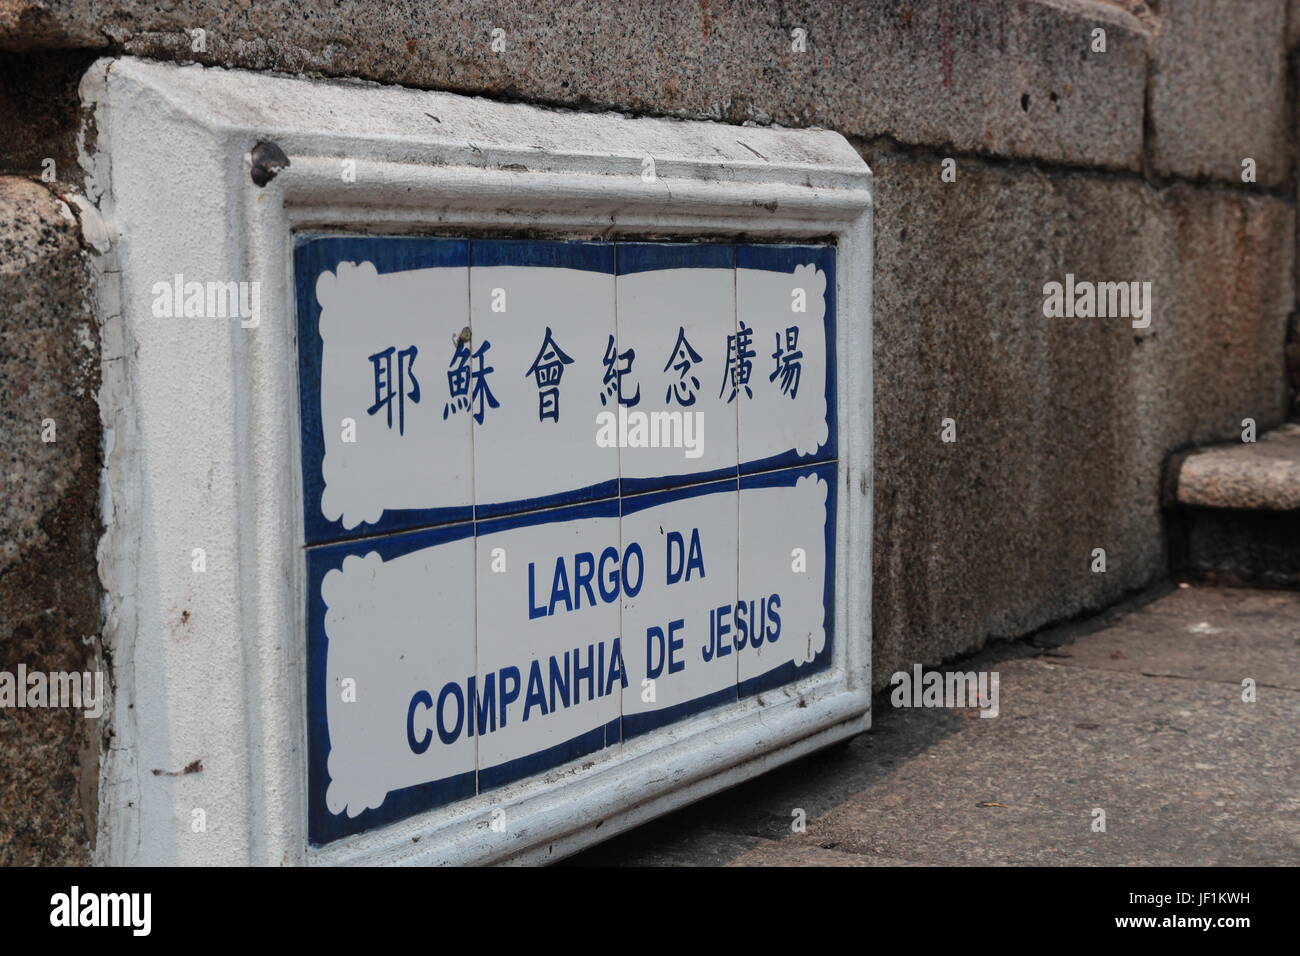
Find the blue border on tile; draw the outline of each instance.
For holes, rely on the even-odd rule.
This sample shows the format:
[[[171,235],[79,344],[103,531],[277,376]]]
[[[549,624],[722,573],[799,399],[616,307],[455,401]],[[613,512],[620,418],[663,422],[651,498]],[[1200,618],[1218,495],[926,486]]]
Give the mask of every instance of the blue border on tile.
[[[321,308],[315,294],[316,282],[323,271],[337,272],[340,262],[372,262],[380,274],[436,267],[468,267],[468,241],[461,239],[300,234],[294,239],[294,284],[296,295],[302,476],[305,540],[309,544],[381,534],[472,519],[472,501],[462,506],[425,509],[385,510],[379,521],[345,530],[341,521],[327,521],[319,509],[324,487],[323,473],[324,439],[320,417],[320,384],[323,344],[319,331]],[[465,304],[468,317],[468,273]]]
[[[623,716],[623,740],[629,740],[712,709],[738,701],[738,687],[734,685],[700,697],[656,710]]]
[[[481,768],[478,775],[480,792],[484,793],[526,778],[599,751],[607,746],[606,725],[602,724],[594,729],[540,751],[485,768]]]
[[[307,807],[309,843],[319,845],[399,820],[476,794],[476,770],[467,772],[389,792],[378,808],[367,809],[355,817],[330,812],[326,802],[330,746],[326,698],[328,639],[325,629],[326,608],[320,591],[323,578],[330,571],[341,567],[346,557],[378,552],[384,562],[424,548],[472,538],[475,529],[472,522],[400,534],[327,545],[307,549],[307,722],[308,770]]]
[[[814,473],[828,483],[826,519],[823,530],[825,553],[825,580],[823,592],[824,626],[827,637],[825,647],[817,654],[812,662],[796,666],[793,662],[787,662],[767,672],[739,682],[739,697],[744,698],[790,683],[826,669],[830,666],[834,650],[835,564],[835,533],[837,518],[837,492],[838,462],[829,462],[795,469],[788,469],[741,477],[740,482],[741,495],[746,489],[768,487],[793,487],[800,478]]]
[[[476,519],[480,521],[490,520],[513,515],[551,509],[568,505],[604,500],[617,500],[619,493],[619,479],[612,479],[607,481],[566,492],[562,492],[535,498],[497,503],[480,504],[475,506]]]
[[[646,509],[679,500],[683,500],[708,494],[739,491],[738,479],[734,476],[728,476],[721,480],[675,488],[654,491],[621,498],[621,514],[625,516],[635,514]]]
[[[613,721],[602,721],[591,729],[545,749],[494,765],[478,768],[479,793],[484,792],[545,771],[600,750],[611,743],[608,725],[621,719],[616,717]],[[619,500],[614,499],[567,506],[544,511],[526,513],[476,522],[476,535],[481,536],[549,523],[566,522],[591,518],[618,518],[620,511]],[[621,634],[613,634],[611,638],[619,638],[621,651]]]
[[[687,268],[710,268],[731,270],[735,268],[737,247],[731,243],[683,242],[617,242],[617,275],[628,275],[648,271]]]
[[[655,492],[693,486],[700,483],[709,483],[721,480],[734,480],[738,475],[738,468],[733,466],[712,471],[675,476],[668,476],[653,478],[620,479],[620,496],[633,497]]]
[[[589,518],[608,517],[619,518],[620,511],[618,498],[611,498],[598,501],[577,504],[507,516],[477,520],[476,525],[476,536],[480,537],[505,531],[543,524],[565,522]]]
[[[572,240],[495,239],[491,240],[470,240],[469,263],[471,267],[485,268],[507,266],[565,268],[615,274],[615,244],[611,242]]]
[[[605,746],[607,747],[622,742],[622,719],[621,716],[608,722],[605,726]]]
[[[836,247],[832,245],[782,245],[742,245],[737,248],[737,267],[791,273],[799,266],[811,264],[825,272],[827,277],[824,324],[827,355],[826,396],[828,440],[814,455],[804,457],[793,449],[761,460],[740,463],[741,476],[780,468],[802,466],[837,458],[838,425],[837,420],[836,281]]]

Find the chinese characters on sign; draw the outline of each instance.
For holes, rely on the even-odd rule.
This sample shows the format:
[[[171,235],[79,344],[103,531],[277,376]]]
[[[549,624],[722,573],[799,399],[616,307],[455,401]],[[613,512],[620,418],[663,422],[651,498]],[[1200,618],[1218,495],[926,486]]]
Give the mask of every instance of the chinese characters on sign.
[[[664,371],[673,370],[678,373],[678,378],[669,384],[665,397],[666,402],[676,401],[682,407],[689,407],[696,402],[696,393],[700,386],[700,379],[690,371],[703,361],[701,356],[694,350],[686,339],[684,327],[679,327],[677,340]]]
[[[473,353],[458,340],[447,374],[448,396],[443,408],[443,416],[472,408],[475,420],[482,425],[485,409],[500,407],[486,379],[496,368],[484,365],[484,356],[492,344],[486,340]],[[392,346],[367,358],[373,364],[375,402],[367,411],[368,415],[385,408],[388,427],[392,428],[392,402],[397,398],[400,432],[404,433],[405,401],[420,402],[420,387],[411,369],[418,351],[415,346],[399,351]],[[555,342],[548,326],[542,346],[525,374],[534,378],[538,391],[538,421],[559,421],[559,389],[565,366],[574,362]],[[689,372],[703,360],[686,339],[683,328],[679,328],[677,342],[665,368],[678,372],[678,379],[669,385],[665,399],[686,407],[693,406],[700,379]],[[753,397],[749,384],[754,353],[751,343],[753,333],[742,324],[740,333],[728,336],[726,371],[722,392],[731,384],[727,402],[734,400],[743,388],[745,396]],[[618,354],[612,334],[607,343],[604,358],[602,405],[614,398],[619,405],[634,406],[640,402],[640,385],[630,397],[623,394],[624,375],[630,375],[636,355],[634,348]],[[802,352],[797,350],[798,326],[785,329],[786,349],[782,350],[780,332],[777,337],[776,365],[767,380],[774,381],[781,375],[780,392],[794,399],[797,395]],[[393,387],[393,356],[397,355],[397,391]]]
[[[373,364],[375,401],[366,411],[372,416],[382,408],[386,413],[386,425],[391,429],[393,424],[392,405],[395,396],[398,404],[398,428],[400,434],[405,432],[405,403],[408,398],[415,404],[420,401],[420,388],[412,369],[418,350],[414,345],[399,352],[392,346],[368,357]],[[393,358],[395,351],[397,358],[397,391],[393,390]],[[409,379],[410,385],[409,393],[405,383]]]
[[[481,425],[486,408],[496,408],[500,406],[487,383],[487,376],[495,370],[492,366],[485,366],[484,356],[492,344],[485,339],[473,353],[458,340],[447,372],[448,388],[448,400],[443,409],[444,420],[451,413],[472,409],[472,416]]]
[[[301,237],[296,250],[308,621],[309,832],[318,844],[520,780],[699,714],[823,672],[831,663],[835,517],[840,483],[836,433],[834,247],[333,237]]]
[[[573,360],[553,341],[551,328],[547,326],[542,346],[526,374],[534,377],[539,393],[538,421],[549,419],[558,422],[560,413],[559,396],[559,389],[565,365],[572,364]]]

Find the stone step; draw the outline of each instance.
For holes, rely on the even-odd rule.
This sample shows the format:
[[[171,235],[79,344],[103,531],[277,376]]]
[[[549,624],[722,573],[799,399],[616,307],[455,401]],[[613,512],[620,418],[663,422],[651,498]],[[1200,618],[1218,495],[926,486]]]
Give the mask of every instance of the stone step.
[[[1169,467],[1166,502],[1169,520],[1171,566],[1180,579],[1219,585],[1300,588],[1300,423],[1287,423],[1262,435],[1258,441],[1203,447],[1173,458]]]

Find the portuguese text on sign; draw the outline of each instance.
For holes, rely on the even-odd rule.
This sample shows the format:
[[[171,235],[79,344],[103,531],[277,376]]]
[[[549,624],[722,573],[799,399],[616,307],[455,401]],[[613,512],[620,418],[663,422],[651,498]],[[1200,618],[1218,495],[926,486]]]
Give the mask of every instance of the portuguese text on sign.
[[[327,236],[301,236],[296,247],[308,629],[309,836],[319,844],[513,782],[817,672],[831,664],[836,495],[835,250],[830,246],[564,242]]]

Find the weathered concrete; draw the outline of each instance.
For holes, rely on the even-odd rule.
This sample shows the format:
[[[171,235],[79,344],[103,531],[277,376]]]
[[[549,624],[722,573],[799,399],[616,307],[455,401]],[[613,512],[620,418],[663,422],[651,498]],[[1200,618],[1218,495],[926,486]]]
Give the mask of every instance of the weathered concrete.
[[[1000,672],[1000,716],[982,720],[975,710],[893,709],[882,694],[873,731],[573,859],[576,864],[674,865],[747,863],[751,865],[843,865],[843,856],[857,856],[864,864],[1151,865],[1294,865],[1300,857],[1300,805],[1294,784],[1300,769],[1295,642],[1300,596],[1273,592],[1202,592],[1184,588],[1101,631],[1044,653],[1017,644],[952,667]],[[1243,702],[1241,680],[1257,679],[1257,701]],[[807,832],[791,832],[796,808],[807,812]],[[1106,832],[1092,832],[1095,808],[1106,810]],[[1223,626],[1206,641],[1205,619]]]
[[[1282,591],[1201,588],[1184,585],[1171,594],[1122,617],[1086,638],[1053,650],[1050,657],[1070,665],[1154,677],[1175,677],[1240,685],[1243,678],[1253,678],[1259,686],[1300,692],[1300,595]]]
[[[1229,444],[1196,450],[1183,460],[1177,478],[1177,499],[1180,505],[1222,508],[1275,510],[1280,511],[1300,509],[1300,424],[1287,424],[1259,436],[1259,441]]]
[[[897,0],[876,4],[723,0],[675,0],[636,7],[590,0],[561,4],[500,4],[469,0],[445,4],[271,0],[263,3],[190,0],[159,6],[79,0],[0,0],[0,49],[85,48],[217,65],[359,77],[383,82],[589,107],[801,126],[819,125],[850,134],[1081,165],[1140,170],[1148,27],[1126,4],[1085,0],[1001,0],[992,4],[955,0]],[[1090,31],[1099,26],[1107,30],[1107,53],[1089,53]],[[806,52],[792,51],[794,29],[806,30]],[[503,29],[504,51],[492,50],[493,29]],[[203,52],[194,51],[193,29],[205,30]]]
[[[1286,317],[1292,306],[1293,208],[1280,200],[1247,198],[1237,191],[1179,187],[1157,193],[1139,181],[1050,173],[962,162],[955,183],[941,184],[939,162],[864,146],[877,186],[875,305],[876,426],[874,664],[877,680],[916,661],[935,662],[977,647],[989,637],[1011,638],[1108,603],[1157,579],[1165,570],[1159,495],[1161,469],[1167,453],[1186,444],[1238,436],[1242,417],[1254,417],[1263,429],[1282,421],[1286,404],[1282,354]],[[1154,305],[1150,328],[1137,329],[1125,318],[1043,318],[1044,282],[1065,280],[1067,271],[1082,280],[1150,280]],[[1091,570],[1094,548],[1106,549],[1106,573]],[[955,421],[957,442],[940,441],[943,419]]]
[[[631,853],[597,850],[576,860],[580,866],[589,860],[601,866],[692,866],[723,867],[773,866],[861,867],[890,866],[923,866],[927,864],[838,850],[813,844],[793,846],[787,841],[745,833],[724,832],[713,829],[689,810],[671,816],[668,820],[642,828],[625,844],[636,847]]]
[[[1161,26],[1157,34],[1150,101],[1153,163],[1158,172],[1170,175],[1211,178],[1241,183],[1242,161],[1248,157],[1256,160],[1258,184],[1275,186],[1290,181],[1292,171],[1287,110],[1286,5],[1279,2],[1242,2],[1238,0],[1173,0],[1160,5]]]
[[[97,510],[100,450],[99,417],[94,395],[99,378],[97,329],[88,304],[89,276],[72,214],[42,186],[25,180],[0,178],[0,421],[0,670],[14,673],[19,663],[38,671],[83,671],[90,667],[99,623],[100,591],[94,555],[100,527]],[[93,820],[98,741],[84,759],[81,752],[93,739],[93,722],[69,710],[3,708],[0,717],[0,864],[73,863],[87,859],[87,817]]]
[[[3,0],[0,4],[0,49],[27,51],[57,49],[106,51],[216,65],[311,73],[587,107],[790,125],[819,125],[862,137],[887,136],[904,143],[1102,168],[1141,170],[1148,71],[1152,169],[1163,175],[1241,183],[1241,159],[1255,158],[1262,187],[1290,181],[1286,52],[1298,27],[1282,2],[1179,0],[1152,9],[1141,0],[1013,0],[974,4],[961,0],[895,0],[877,5],[676,0],[633,12],[592,1],[557,8],[465,0],[449,5],[238,3],[192,0],[159,7],[69,0]],[[20,73],[48,101],[67,99],[60,62],[39,57]],[[34,134],[0,145],[0,169],[26,169]],[[13,114],[38,129],[67,118],[67,111],[50,109]],[[1091,50],[1094,29],[1106,30],[1106,52]],[[806,52],[792,51],[794,29],[806,30]],[[503,30],[504,50],[493,50],[493,29]],[[200,51],[189,30],[205,30]]]

